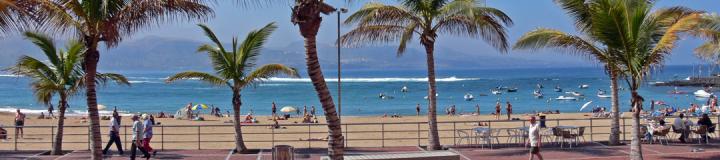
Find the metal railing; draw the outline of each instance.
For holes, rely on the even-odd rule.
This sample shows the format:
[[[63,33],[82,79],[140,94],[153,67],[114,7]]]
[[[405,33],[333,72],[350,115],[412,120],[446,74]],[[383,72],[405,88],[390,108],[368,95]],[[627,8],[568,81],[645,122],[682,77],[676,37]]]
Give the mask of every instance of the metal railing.
[[[342,123],[346,147],[424,146],[428,135],[427,122],[389,122],[385,123]],[[151,143],[154,148],[162,150],[169,149],[224,149],[233,147],[235,136],[233,124],[224,124],[222,125],[156,125],[154,135]],[[309,124],[283,124],[281,129],[272,128],[272,124],[242,124],[244,142],[250,148],[270,148],[275,145],[284,144],[300,147],[326,147],[327,124],[314,123]],[[57,126],[25,126],[24,130],[32,132],[24,134],[25,139],[19,137],[14,126],[7,126],[8,136],[13,140],[3,140],[0,144],[0,150],[40,150],[51,149]],[[458,137],[457,130],[472,130],[480,123],[486,124],[490,128],[512,128],[528,126],[527,120],[493,120],[469,121],[450,121],[438,122],[438,131],[441,143],[445,145],[456,144]],[[579,127],[585,127],[590,141],[608,141],[607,137],[610,133],[610,118],[569,118],[567,119],[546,119],[545,123],[549,127],[564,125],[571,125]],[[70,150],[90,149],[89,126],[74,126],[64,126],[63,149]],[[132,134],[130,125],[123,125],[120,134],[124,147],[127,151]],[[630,132],[627,128],[632,121],[630,117],[622,117],[620,121],[622,140],[626,141]],[[101,133],[107,133],[107,127],[101,127]],[[103,148],[108,139],[104,134],[103,138]],[[720,121],[720,116],[714,117],[716,120]],[[509,137],[506,135],[498,137]]]

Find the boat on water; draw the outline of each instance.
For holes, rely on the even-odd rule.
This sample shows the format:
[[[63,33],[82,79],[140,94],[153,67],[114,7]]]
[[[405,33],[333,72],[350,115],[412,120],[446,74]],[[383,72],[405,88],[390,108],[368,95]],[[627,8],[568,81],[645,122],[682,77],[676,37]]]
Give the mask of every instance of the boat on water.
[[[682,91],[677,89],[679,88],[675,87],[675,88],[667,93],[672,94],[685,94],[689,93],[686,91]]]
[[[563,91],[562,88],[561,88],[558,86],[557,85],[554,89],[555,92],[562,92]]]
[[[589,88],[590,85],[586,84],[582,84],[577,87],[581,89],[585,89]]]
[[[542,94],[539,90],[537,90],[533,92],[533,96],[536,98],[543,98],[544,94],[543,96],[543,92]]]
[[[479,94],[477,95],[479,96],[489,96],[486,94],[481,93]]]
[[[401,92],[408,92],[409,90],[407,86],[404,86],[401,88]]]
[[[500,90],[494,89],[490,91],[492,92],[490,93],[497,95],[502,94],[502,92]]]
[[[565,92],[566,94],[570,94],[574,96],[583,96],[583,94],[579,92],[573,92],[575,91],[571,92]]]
[[[387,94],[381,93],[380,93],[378,97],[381,99],[394,99],[394,97],[386,95]]]
[[[465,101],[471,101],[475,98],[474,97],[472,94],[468,93],[467,92],[464,96]]]
[[[538,83],[536,86],[539,90],[540,89],[544,88],[542,84]]]
[[[509,88],[508,87],[507,92],[517,92],[518,88]]]
[[[704,90],[698,90],[693,93],[695,97],[706,98],[708,98],[714,94],[712,93],[710,93]]]
[[[438,97],[440,95],[437,93],[436,92],[435,97]],[[425,96],[424,99],[428,99],[428,96]]]
[[[612,97],[610,95],[606,95],[606,92],[603,90],[599,89],[597,95],[597,97],[602,98],[608,98]]]
[[[558,97],[554,99],[559,100],[577,100],[577,99],[576,97],[568,96],[558,96]]]

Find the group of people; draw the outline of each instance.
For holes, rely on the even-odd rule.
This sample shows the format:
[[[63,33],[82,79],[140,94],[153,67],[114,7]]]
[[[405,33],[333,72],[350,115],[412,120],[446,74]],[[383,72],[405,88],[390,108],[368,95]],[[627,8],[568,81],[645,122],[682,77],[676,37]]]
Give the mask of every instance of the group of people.
[[[143,154],[143,158],[149,159],[152,152],[152,156],[155,156],[157,152],[150,145],[151,140],[153,136],[153,127],[156,123],[153,115],[147,114],[143,114],[140,116],[134,114],[130,117],[133,122],[132,127],[132,141],[130,150],[131,152],[130,159],[135,160],[137,149]],[[109,123],[109,140],[106,146],[103,151],[103,154],[107,154],[108,149],[114,144],[115,144],[119,153],[123,156],[124,152],[119,134],[122,117],[118,114],[117,110],[113,110],[112,116]]]
[[[496,104],[495,109],[495,113],[494,113],[496,120],[499,120],[501,115],[501,105],[500,101],[497,101]],[[508,101],[507,100],[506,104],[507,120],[511,120],[512,110],[512,104]]]
[[[704,114],[700,117],[696,123],[694,123],[688,119],[685,115],[686,114],[681,113],[678,118],[675,119],[672,125],[673,129],[673,132],[682,134],[679,138],[680,142],[685,143],[688,138],[689,133],[693,130],[689,128],[694,125],[703,126],[708,131],[706,132],[711,132],[711,133],[715,131],[715,125],[713,125],[711,120],[708,115],[709,114]],[[652,131],[657,131],[666,128],[659,127]],[[702,135],[704,136],[700,138],[706,139],[704,138],[710,138],[708,137],[704,137],[707,135]],[[665,122],[663,120],[659,121],[664,123]],[[659,125],[664,126],[664,124]]]

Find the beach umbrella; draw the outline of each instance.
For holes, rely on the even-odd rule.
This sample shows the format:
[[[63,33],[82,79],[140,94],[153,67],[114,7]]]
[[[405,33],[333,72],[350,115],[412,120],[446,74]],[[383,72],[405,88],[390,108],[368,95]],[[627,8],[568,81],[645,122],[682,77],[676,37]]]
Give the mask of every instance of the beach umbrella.
[[[290,106],[286,106],[280,109],[282,110],[279,111],[283,112],[288,113],[296,112],[298,110],[294,107]]]
[[[586,102],[580,109],[580,111],[581,111],[587,107],[589,106],[589,104],[593,101],[588,101],[590,102]]]
[[[192,110],[207,109],[208,109],[208,106],[204,104],[199,104],[195,105],[192,109]]]

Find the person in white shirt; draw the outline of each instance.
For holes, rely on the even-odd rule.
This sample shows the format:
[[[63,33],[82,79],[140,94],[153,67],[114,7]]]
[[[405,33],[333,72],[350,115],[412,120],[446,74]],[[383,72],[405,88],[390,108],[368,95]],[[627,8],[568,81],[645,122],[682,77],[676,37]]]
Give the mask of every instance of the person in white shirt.
[[[682,134],[681,135],[679,138],[679,139],[682,143],[686,143],[685,139],[687,138],[688,132],[688,126],[686,122],[686,120],[684,120],[684,114],[681,113],[677,119],[676,117],[673,123],[673,127],[676,133],[678,132]]]
[[[152,139],[153,133],[153,127],[155,123],[152,115],[144,114],[142,116],[143,121],[144,119],[143,126],[144,124],[143,135],[143,148],[149,153],[151,153],[152,152],[154,156],[156,153],[156,152],[150,145],[150,140]]]
[[[144,126],[143,126],[142,122],[139,121],[139,119],[138,115],[132,115],[133,124],[132,131],[131,155],[129,159],[134,160],[136,155],[136,150],[138,149],[142,152],[144,156],[141,158],[145,158],[149,159],[150,157],[149,153],[143,148],[142,147],[142,142]]]
[[[530,146],[530,155],[528,159],[533,160],[536,155],[540,160],[544,160],[541,154],[540,153],[541,140],[540,133],[540,127],[538,123],[536,123],[536,120],[535,116],[531,116],[530,119],[530,124],[528,134]]]
[[[107,154],[107,152],[110,147],[114,142],[116,146],[119,153],[120,154],[122,155],[123,153],[122,145],[119,134],[120,124],[119,120],[117,119],[120,119],[119,115],[117,111],[113,111],[112,118],[111,116],[109,127],[110,132],[109,135],[109,140],[106,146],[103,151],[103,154]]]

